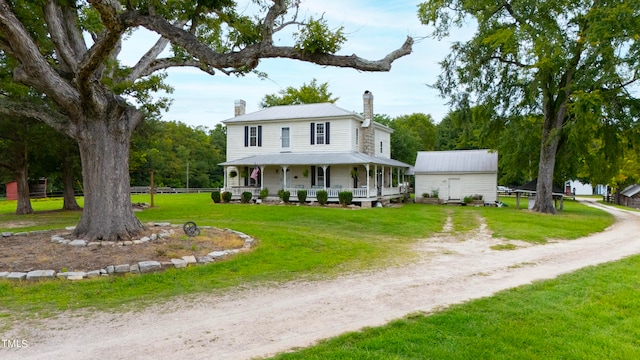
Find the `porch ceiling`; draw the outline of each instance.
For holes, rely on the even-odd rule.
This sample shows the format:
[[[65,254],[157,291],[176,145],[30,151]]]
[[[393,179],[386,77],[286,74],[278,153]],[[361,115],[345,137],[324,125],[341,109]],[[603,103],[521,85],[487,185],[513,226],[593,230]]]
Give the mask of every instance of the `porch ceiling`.
[[[293,165],[337,165],[360,164],[364,165],[369,164],[409,168],[410,165],[391,159],[375,157],[356,152],[344,152],[342,153],[283,153],[275,154],[255,155],[240,159],[225,162],[218,164],[224,166],[244,166]]]

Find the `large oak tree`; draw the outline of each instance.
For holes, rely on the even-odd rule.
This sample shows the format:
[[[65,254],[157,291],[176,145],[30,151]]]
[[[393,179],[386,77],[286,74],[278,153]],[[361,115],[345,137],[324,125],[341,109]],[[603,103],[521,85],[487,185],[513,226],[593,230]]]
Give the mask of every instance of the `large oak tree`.
[[[12,71],[15,81],[25,84],[42,93],[61,110],[47,109],[1,103],[0,107],[26,112],[78,141],[81,157],[85,198],[83,214],[75,232],[76,236],[92,239],[113,240],[127,239],[145,228],[134,215],[130,204],[128,159],[132,132],[144,120],[146,107],[137,108],[131,103],[148,104],[153,91],[163,88],[162,71],[174,67],[196,67],[207,73],[242,74],[255,70],[262,58],[287,58],[331,66],[348,67],[364,71],[388,71],[393,61],[410,53],[413,41],[410,37],[403,45],[380,60],[372,61],[355,56],[335,55],[344,40],[341,29],[331,32],[323,18],[303,20],[297,18],[299,1],[281,0],[258,0],[251,2],[258,10],[255,18],[240,14],[234,0],[195,0],[173,1],[147,0],[36,0],[32,1],[0,0],[0,51],[16,59],[18,64]],[[118,60],[121,43],[136,28],[145,28],[158,34],[159,38],[133,67],[123,67]],[[298,27],[291,44],[279,44],[274,41],[275,33],[289,39],[284,30],[293,27]],[[172,50],[168,56],[164,50],[169,44]]]
[[[533,210],[553,214],[552,186],[557,154],[560,148],[573,139],[568,134],[608,132],[606,149],[619,149],[625,129],[637,121],[639,104],[632,91],[640,76],[640,2],[623,0],[500,0],[431,0],[420,4],[419,15],[422,22],[433,27],[435,37],[446,37],[452,27],[473,24],[478,26],[470,41],[453,43],[451,54],[442,62],[444,72],[436,84],[442,94],[455,100],[473,96],[477,98],[477,103],[491,106],[499,115],[512,119],[529,119],[528,115],[542,117],[538,173],[537,200]]]

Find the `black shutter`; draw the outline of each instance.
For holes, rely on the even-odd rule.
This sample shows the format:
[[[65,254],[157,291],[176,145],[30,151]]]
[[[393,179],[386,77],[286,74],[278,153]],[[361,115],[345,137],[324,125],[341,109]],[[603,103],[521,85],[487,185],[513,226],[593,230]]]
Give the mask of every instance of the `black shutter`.
[[[330,144],[330,124],[331,123],[327,122],[325,124],[325,144]]]
[[[316,185],[316,168],[315,166],[311,166],[311,185],[314,186]]]
[[[325,180],[326,186],[328,189],[331,185],[330,184],[330,167],[328,166],[325,171]]]
[[[310,144],[313,145],[315,144],[315,123],[311,123],[310,126]]]
[[[248,167],[244,167],[244,173],[243,171],[244,177],[244,186],[249,186],[249,169]]]
[[[258,137],[257,144],[260,148],[262,145],[262,126],[258,126],[257,133],[258,131]]]
[[[246,126],[244,128],[244,146],[247,147],[249,146],[249,128],[250,127]]]

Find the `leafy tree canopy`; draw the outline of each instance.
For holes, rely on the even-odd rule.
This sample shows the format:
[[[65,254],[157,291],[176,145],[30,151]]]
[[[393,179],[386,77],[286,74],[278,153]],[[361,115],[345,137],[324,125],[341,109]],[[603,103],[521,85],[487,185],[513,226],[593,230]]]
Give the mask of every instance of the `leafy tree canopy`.
[[[478,1],[460,0],[450,1],[432,0],[419,4],[419,16],[422,22],[432,27],[434,37],[441,38],[447,36],[451,28],[468,23],[477,23],[477,29],[470,41],[453,43],[451,54],[442,62],[443,72],[436,84],[442,94],[457,103],[472,95],[478,104],[486,104],[502,116],[513,120],[526,119],[528,115],[541,116],[539,165],[537,173],[538,183],[535,211],[553,213],[552,187],[557,155],[561,147],[573,147],[577,151],[585,144],[601,143],[600,155],[605,157],[609,163],[619,163],[625,130],[635,126],[640,108],[640,103],[633,93],[633,87],[640,77],[640,2],[620,0],[501,1],[483,0]],[[610,135],[599,135],[615,129]],[[585,156],[583,148],[578,154]]]
[[[332,93],[328,92],[328,83],[317,84],[317,80],[315,78],[308,84],[304,83],[300,88],[288,87],[279,91],[278,94],[266,94],[259,105],[263,108],[284,105],[292,105],[303,104],[322,103],[327,102],[334,103],[340,98],[332,98]]]

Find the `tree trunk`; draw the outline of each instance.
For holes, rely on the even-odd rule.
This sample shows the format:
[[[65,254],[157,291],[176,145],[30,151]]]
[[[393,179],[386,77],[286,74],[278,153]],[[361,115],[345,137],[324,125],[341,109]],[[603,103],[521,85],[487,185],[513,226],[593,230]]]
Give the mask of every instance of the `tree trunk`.
[[[75,237],[89,240],[122,241],[129,240],[145,228],[135,216],[131,205],[130,194],[129,157],[131,132],[125,124],[130,124],[132,119],[93,119],[84,122],[83,133],[77,138],[81,157],[84,189],[84,207],[82,216],[74,232]],[[126,111],[119,116],[131,116]]]
[[[76,200],[75,196],[74,187],[73,164],[69,156],[65,155],[62,160],[63,184],[63,210],[79,210],[81,209]]]
[[[33,213],[33,209],[30,202],[30,191],[28,181],[28,167],[25,161],[14,171],[15,177],[17,184],[17,202],[16,215],[22,215],[31,214]]]
[[[535,204],[532,210],[538,212],[552,214],[556,213],[553,200],[553,178],[558,147],[560,140],[560,126],[558,126],[558,120],[562,125],[562,120],[557,117],[564,117],[563,113],[555,114],[551,116],[546,112],[544,121],[541,142],[540,157],[538,174],[536,192],[536,199]]]

